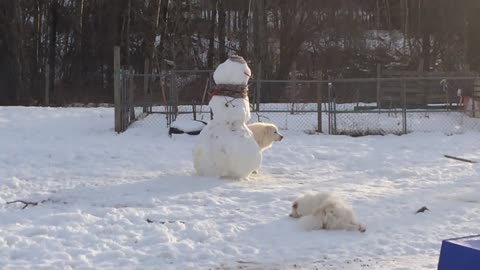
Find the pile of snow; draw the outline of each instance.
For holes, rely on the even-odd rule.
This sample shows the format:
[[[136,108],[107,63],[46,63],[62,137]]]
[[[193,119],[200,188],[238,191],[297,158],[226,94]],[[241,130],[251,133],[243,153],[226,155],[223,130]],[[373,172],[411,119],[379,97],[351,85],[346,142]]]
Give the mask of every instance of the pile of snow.
[[[113,108],[42,108],[0,107],[0,266],[6,269],[80,269],[84,268],[133,269],[340,269],[436,269],[442,239],[478,234],[480,221],[479,165],[443,158],[444,153],[480,161],[479,132],[449,136],[439,133],[415,133],[404,136],[371,136],[355,138],[344,136],[307,135],[302,132],[282,131],[286,138],[265,152],[262,168],[250,181],[233,181],[202,177],[195,177],[191,157],[196,136],[177,136],[169,138],[161,115],[149,116],[158,119],[158,125],[152,125],[150,121],[140,121],[121,135],[113,131]],[[292,201],[302,193],[322,191],[336,192],[352,204],[358,217],[369,228],[365,233],[334,231],[303,231],[297,220],[288,217]],[[18,199],[42,203],[22,209],[22,203],[5,204]],[[431,210],[420,214],[414,212],[425,205]]]
[[[169,132],[168,130],[169,135],[176,134],[181,134],[186,133],[190,135],[198,135],[205,126],[207,123],[203,121],[194,120],[178,119],[177,120],[172,122],[170,125]]]

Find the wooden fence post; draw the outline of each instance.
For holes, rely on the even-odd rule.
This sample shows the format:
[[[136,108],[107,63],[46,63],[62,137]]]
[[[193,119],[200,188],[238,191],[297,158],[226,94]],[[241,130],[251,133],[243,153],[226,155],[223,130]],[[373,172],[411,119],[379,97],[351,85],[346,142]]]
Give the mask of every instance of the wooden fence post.
[[[115,45],[114,50],[113,76],[114,80],[114,93],[115,113],[114,111],[115,119],[115,130],[118,134],[119,133],[123,131],[122,124],[122,103],[121,96],[120,73],[120,47]]]

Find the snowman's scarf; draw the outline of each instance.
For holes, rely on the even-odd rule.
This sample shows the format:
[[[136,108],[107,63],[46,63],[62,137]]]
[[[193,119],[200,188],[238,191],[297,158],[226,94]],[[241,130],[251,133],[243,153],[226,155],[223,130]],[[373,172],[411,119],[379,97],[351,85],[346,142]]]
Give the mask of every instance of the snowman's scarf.
[[[217,95],[224,96],[226,96],[234,98],[247,98],[248,96],[248,85],[238,85],[222,84],[218,84],[209,89],[209,94],[210,98]]]

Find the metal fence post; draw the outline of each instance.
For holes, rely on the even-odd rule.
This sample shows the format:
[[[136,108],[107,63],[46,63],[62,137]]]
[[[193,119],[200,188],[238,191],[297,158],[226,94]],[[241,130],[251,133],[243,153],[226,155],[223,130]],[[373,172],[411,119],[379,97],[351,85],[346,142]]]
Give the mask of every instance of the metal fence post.
[[[317,132],[322,132],[322,83],[320,80],[317,85]],[[321,76],[320,77],[321,79]]]
[[[256,79],[256,92],[255,90],[256,96],[255,94],[256,111],[259,112],[260,110],[260,105],[261,87],[261,78],[260,74],[262,74],[262,61],[259,61],[258,66],[258,70],[257,74],[259,75]]]
[[[381,103],[381,85],[380,81],[381,73],[381,68],[380,64],[377,64],[377,71],[376,86],[377,104],[377,108],[379,109],[379,113],[380,112],[382,104]]]
[[[178,94],[176,90],[176,74],[174,70],[170,70],[170,85],[168,102],[167,109],[167,125],[170,126],[170,125],[176,118],[178,110]]]
[[[167,106],[166,105],[167,126],[171,126],[170,125],[172,121],[173,107],[173,101],[174,89],[173,91],[174,85],[174,73],[172,69],[170,72],[170,83],[168,99]]]
[[[129,84],[128,76],[125,76],[128,74],[128,70],[127,72],[123,71],[121,71],[122,91],[122,127],[123,131],[126,131],[128,127],[130,122],[129,119],[129,114],[130,104],[129,106],[130,101]]]
[[[194,101],[192,101],[192,105],[193,119],[196,120],[197,120],[197,116],[196,118],[197,114],[196,107],[196,102]]]
[[[115,45],[114,50],[114,61],[113,65],[114,71],[113,70],[114,84],[114,101],[115,105],[114,114],[114,128],[115,132],[119,133],[123,131],[122,128],[122,110],[121,89],[120,66],[120,47]]]
[[[179,91],[178,91],[176,82],[177,76],[176,72],[174,70],[173,75],[173,83],[174,81],[173,87],[174,95],[172,96],[173,98],[173,110],[174,114],[171,116],[173,117],[172,120],[175,121],[178,115],[179,97]]]
[[[128,75],[129,76],[128,87],[129,105],[130,122],[131,122],[135,119],[135,115],[134,98],[134,89],[133,84],[134,86],[133,75],[133,69],[134,68],[130,67]]]
[[[331,114],[332,112],[331,105],[332,101],[331,94],[330,82],[328,82],[327,87],[327,94],[328,98],[327,102],[328,102],[327,108],[328,112],[328,134],[330,135],[334,134],[332,132]]]
[[[143,98],[144,100],[143,113],[148,113],[147,99],[149,83],[150,76],[148,75],[150,74],[149,67],[149,59],[147,58],[145,58],[144,65],[144,93]]]
[[[337,120],[336,99],[336,95],[335,88],[333,86],[333,82],[331,86],[332,87],[333,101],[333,109],[334,113],[333,114],[333,130],[335,135],[337,135]]]
[[[120,71],[120,83],[121,107],[121,128],[122,132],[126,130],[125,119],[125,104],[126,96],[125,85],[125,81],[122,77],[122,71]]]
[[[328,112],[329,118],[328,116],[329,122],[329,134],[331,135],[335,135],[336,133],[336,104],[335,95],[332,82],[328,82],[328,93],[329,99]]]
[[[474,81],[474,86],[472,96],[472,117],[474,118],[479,114],[476,114],[475,101],[476,98],[480,98],[480,79],[477,77]]]
[[[403,102],[402,117],[402,122],[403,134],[407,134],[407,109],[406,90],[406,81],[404,78],[402,81],[402,98]]]

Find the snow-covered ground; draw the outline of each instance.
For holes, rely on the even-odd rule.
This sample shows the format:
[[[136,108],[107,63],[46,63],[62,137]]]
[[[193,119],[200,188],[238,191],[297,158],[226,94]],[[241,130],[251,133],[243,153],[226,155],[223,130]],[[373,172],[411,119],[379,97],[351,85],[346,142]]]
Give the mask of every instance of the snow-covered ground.
[[[444,158],[444,153],[480,161],[479,132],[470,132],[449,137],[443,133],[414,133],[403,136],[394,135],[357,137],[317,135],[308,135],[300,131],[284,130],[285,139],[265,152],[262,170],[249,181],[231,181],[193,176],[191,152],[196,137],[187,135],[168,137],[166,127],[148,119],[137,122],[123,134],[113,133],[113,108],[42,108],[0,107],[0,268],[9,269],[436,269],[442,239],[480,233],[480,166]],[[367,233],[335,231],[302,231],[297,221],[288,217],[291,203],[298,195],[312,191],[336,191],[352,204],[359,220],[367,226]],[[22,209],[23,203],[5,204],[17,199],[41,203]],[[418,215],[414,212],[425,205],[431,210]]]

